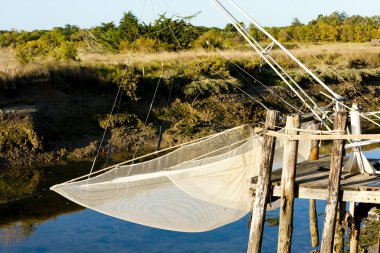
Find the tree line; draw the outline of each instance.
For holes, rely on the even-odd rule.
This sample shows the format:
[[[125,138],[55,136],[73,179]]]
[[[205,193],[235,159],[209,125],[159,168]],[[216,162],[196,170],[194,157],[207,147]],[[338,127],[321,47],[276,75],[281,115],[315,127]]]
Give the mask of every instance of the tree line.
[[[183,18],[167,17],[163,13],[153,22],[148,24],[142,23],[131,11],[124,14],[117,25],[113,22],[102,23],[98,26],[88,29],[82,29],[74,25],[67,25],[63,27],[56,27],[50,30],[36,30],[31,32],[23,31],[0,31],[0,47],[10,47],[15,49],[18,59],[22,62],[27,62],[36,57],[52,56],[59,60],[77,59],[77,48],[85,48],[96,51],[110,51],[114,52],[127,51],[152,52],[165,51],[175,51],[200,48],[212,50],[216,48],[220,49],[239,48],[244,47],[245,43],[232,24],[228,24],[225,28],[194,26],[190,23],[192,17]],[[329,15],[320,15],[315,19],[306,24],[302,24],[297,18],[293,19],[291,25],[283,27],[265,27],[279,42],[291,42],[295,40],[301,42],[367,42],[380,37],[380,16],[364,17],[356,15],[349,16],[344,12],[334,12]],[[246,28],[257,41],[265,42],[267,38],[251,24]]]

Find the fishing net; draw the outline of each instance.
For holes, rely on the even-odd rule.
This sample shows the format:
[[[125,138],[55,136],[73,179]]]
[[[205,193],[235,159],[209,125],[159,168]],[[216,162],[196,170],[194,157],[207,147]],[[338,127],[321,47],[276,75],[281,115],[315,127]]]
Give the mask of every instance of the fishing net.
[[[258,175],[261,156],[262,137],[255,134],[250,126],[244,125],[223,132],[182,146],[169,153],[148,161],[127,165],[119,165],[112,167],[102,174],[77,181],[71,181],[53,186],[52,190],[81,205],[111,216],[147,226],[176,231],[189,232],[199,232],[208,231],[240,219],[250,211],[252,197],[249,191],[251,178]],[[301,141],[299,145],[298,162],[307,159],[310,149],[310,143]],[[283,141],[277,140],[276,147],[274,169],[281,167],[283,145]]]

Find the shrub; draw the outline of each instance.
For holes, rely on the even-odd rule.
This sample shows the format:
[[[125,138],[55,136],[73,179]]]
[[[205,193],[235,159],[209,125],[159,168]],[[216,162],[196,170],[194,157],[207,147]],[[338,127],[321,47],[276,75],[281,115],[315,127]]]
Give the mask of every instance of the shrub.
[[[222,79],[212,79],[201,77],[199,79],[192,82],[184,87],[184,91],[185,95],[192,97],[199,95],[205,96],[208,95],[213,95],[218,94],[232,90],[231,85],[226,81]]]
[[[63,60],[67,61],[72,60],[76,61],[77,60],[78,52],[76,47],[73,42],[64,42],[61,46],[57,48],[53,54],[54,58],[55,58],[58,60]]]
[[[194,43],[196,47],[200,47],[207,50],[217,49],[221,49],[223,45],[223,38],[221,34],[218,30],[214,29],[210,29],[212,30],[206,32],[199,37],[198,38]]]
[[[37,57],[42,57],[46,56],[49,51],[48,45],[46,45],[43,41],[39,40],[35,40],[37,41],[30,41],[25,44],[25,45],[21,44],[16,47],[16,58],[20,63],[25,64],[31,61]]]
[[[135,128],[140,129],[143,125],[143,124],[139,118],[134,114],[130,114],[124,113],[125,114],[117,113],[119,114],[108,115],[104,118],[99,121],[99,125],[104,129],[107,128],[107,127],[111,129],[116,128],[123,127],[127,129],[131,129]]]
[[[228,67],[228,61],[224,59],[217,57],[208,57],[200,60],[196,60],[190,63],[188,68],[185,71],[185,75],[187,75],[191,77],[196,77],[201,75],[211,77],[217,78],[226,77],[230,77],[230,73]]]

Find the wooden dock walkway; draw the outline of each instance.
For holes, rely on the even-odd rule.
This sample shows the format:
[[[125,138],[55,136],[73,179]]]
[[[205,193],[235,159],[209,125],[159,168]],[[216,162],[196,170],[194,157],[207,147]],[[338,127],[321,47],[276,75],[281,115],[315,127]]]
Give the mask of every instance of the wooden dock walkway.
[[[296,169],[295,186],[295,197],[298,198],[323,200],[327,199],[329,193],[327,189],[329,181],[330,156],[326,156],[316,161],[306,161],[298,165]],[[365,174],[358,174],[354,175],[347,173],[342,173],[341,178],[340,191],[341,201],[352,202],[367,203],[380,204],[380,176],[373,176]],[[281,197],[281,178],[282,170],[273,171],[271,180],[272,188],[272,196],[277,197]],[[257,177],[252,179],[252,189],[255,190],[257,181]],[[380,161],[376,161],[372,160],[371,162],[375,164],[375,166],[380,166]]]
[[[259,176],[252,178],[251,187],[254,198],[252,205],[252,214],[247,253],[257,253],[261,252],[263,229],[267,204],[280,196],[280,214],[277,253],[290,253],[293,227],[294,199],[299,198],[309,199],[310,205],[310,228],[312,247],[321,245],[320,253],[343,253],[345,242],[343,222],[346,218],[350,231],[350,253],[358,253],[359,246],[360,223],[369,211],[368,207],[380,206],[380,177],[378,173],[380,165],[379,160],[373,160],[371,166],[360,150],[355,148],[354,157],[348,161],[347,169],[350,173],[341,172],[346,159],[344,158],[345,140],[380,139],[380,134],[369,135],[357,134],[346,134],[348,112],[342,110],[335,113],[333,132],[323,132],[318,130],[319,126],[315,123],[309,126],[308,135],[299,135],[300,128],[300,114],[287,115],[285,133],[274,131],[279,118],[279,112],[268,110],[265,126],[258,131],[263,137],[262,149]],[[276,137],[284,139],[283,169],[272,171]],[[298,140],[311,140],[310,160],[297,165]],[[321,243],[319,243],[317,216],[315,205],[315,200],[326,200],[324,222]],[[331,156],[319,157],[319,140],[333,140],[333,145],[331,151]],[[346,203],[349,203],[349,210],[346,210]],[[380,248],[376,251],[380,253]]]

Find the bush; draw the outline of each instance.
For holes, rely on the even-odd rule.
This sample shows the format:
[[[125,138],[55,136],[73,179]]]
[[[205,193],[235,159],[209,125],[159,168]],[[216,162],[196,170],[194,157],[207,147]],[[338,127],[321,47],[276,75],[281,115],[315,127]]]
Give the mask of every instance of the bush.
[[[136,129],[142,128],[143,124],[139,118],[134,114],[130,114],[124,113],[125,114],[117,113],[119,114],[108,115],[104,118],[99,121],[99,124],[102,129],[108,128],[112,129],[116,128],[123,127],[127,129],[138,128]]]
[[[58,60],[63,60],[67,61],[72,60],[76,61],[77,60],[78,52],[73,42],[66,42],[56,49],[56,50],[53,54],[54,58],[55,58]]]
[[[199,37],[198,38],[194,43],[196,47],[200,47],[207,50],[218,49],[222,49],[223,43],[223,39],[224,39],[219,31],[215,29],[213,29],[211,30],[206,32]]]
[[[223,77],[227,78],[230,77],[230,73],[228,67],[228,61],[224,59],[216,57],[208,57],[200,60],[196,60],[190,63],[188,68],[185,71],[185,75],[192,77],[197,77],[201,75],[210,77],[215,78],[219,78]]]
[[[16,47],[16,58],[20,63],[25,64],[31,61],[37,57],[43,57],[47,55],[49,51],[49,47],[44,42],[40,40],[35,40],[37,41],[30,41],[25,44],[25,45],[21,44]]]
[[[185,95],[192,97],[200,95],[204,96],[211,95],[219,94],[223,92],[227,92],[232,90],[232,86],[226,81],[222,79],[216,79],[202,78],[202,77],[197,80],[192,82],[184,87],[184,91]]]

